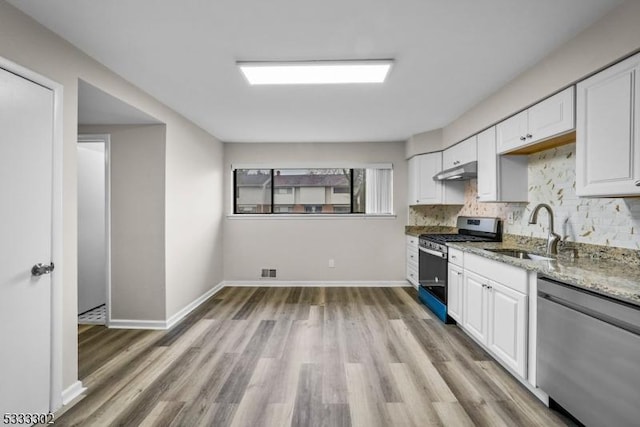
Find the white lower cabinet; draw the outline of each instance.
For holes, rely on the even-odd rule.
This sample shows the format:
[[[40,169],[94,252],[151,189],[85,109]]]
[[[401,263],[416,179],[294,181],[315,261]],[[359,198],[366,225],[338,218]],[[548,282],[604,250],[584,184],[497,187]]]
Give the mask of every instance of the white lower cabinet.
[[[487,347],[507,365],[524,378],[526,378],[527,368],[527,296],[499,283],[490,281],[487,289],[488,300],[487,309],[488,317]]]
[[[465,271],[463,282],[463,326],[469,334],[473,335],[477,340],[484,344],[487,342],[487,319],[488,311],[487,307],[488,299],[485,290],[488,286],[489,280],[479,275],[472,272]]]
[[[406,278],[416,289],[418,286],[418,259],[419,255],[418,248],[418,237],[410,236],[406,236]]]
[[[481,271],[471,271],[466,268],[468,259],[472,265],[477,256],[465,254],[465,264],[461,289],[462,311],[461,316],[463,329],[489,350],[491,354],[521,377],[527,379],[528,297],[526,293],[527,285],[527,276],[525,271],[494,261],[483,259],[476,264],[486,267]],[[502,283],[497,280],[506,280],[511,283]]]
[[[463,322],[462,309],[463,300],[462,302],[463,273],[463,269],[456,265],[449,263],[448,266],[448,279],[447,287],[448,291],[447,300],[447,312],[449,316],[458,322]]]

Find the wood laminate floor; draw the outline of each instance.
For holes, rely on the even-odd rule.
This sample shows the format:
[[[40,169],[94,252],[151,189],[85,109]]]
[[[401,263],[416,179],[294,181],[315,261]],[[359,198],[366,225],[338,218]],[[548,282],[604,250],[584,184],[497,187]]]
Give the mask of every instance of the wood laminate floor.
[[[474,426],[551,426],[566,425],[561,418],[542,404],[455,326],[443,325],[416,301],[416,292],[410,288],[224,288],[170,331],[110,330],[100,326],[81,326],[79,330],[79,374],[88,391],[84,398],[56,418],[55,425],[206,426]]]

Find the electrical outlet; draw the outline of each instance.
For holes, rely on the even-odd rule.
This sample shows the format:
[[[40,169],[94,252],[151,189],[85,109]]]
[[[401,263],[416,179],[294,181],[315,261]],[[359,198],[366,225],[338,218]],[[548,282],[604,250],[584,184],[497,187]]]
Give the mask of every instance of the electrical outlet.
[[[335,268],[335,260],[333,259],[329,259],[328,263],[328,267],[331,268]]]
[[[507,223],[510,224],[514,224],[514,216],[515,216],[513,211],[509,211],[507,215]]]

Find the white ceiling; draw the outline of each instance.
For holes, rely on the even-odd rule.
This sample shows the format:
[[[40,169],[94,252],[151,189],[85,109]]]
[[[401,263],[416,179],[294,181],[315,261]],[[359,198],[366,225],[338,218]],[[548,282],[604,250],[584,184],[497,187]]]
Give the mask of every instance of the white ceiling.
[[[13,4],[105,65],[224,141],[375,141],[407,139],[410,135],[444,126],[602,16],[622,0],[330,0],[316,1],[292,0],[109,0],[8,0]],[[395,58],[396,63],[385,85],[281,87],[249,87],[234,64],[238,60],[292,60],[383,58]]]

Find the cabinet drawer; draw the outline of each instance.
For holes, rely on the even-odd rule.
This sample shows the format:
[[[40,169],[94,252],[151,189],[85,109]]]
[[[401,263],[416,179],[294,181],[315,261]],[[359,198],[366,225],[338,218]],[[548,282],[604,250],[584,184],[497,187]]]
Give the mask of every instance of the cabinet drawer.
[[[464,259],[464,263],[465,271],[470,271],[500,283],[512,289],[524,294],[528,294],[528,276],[526,270],[497,261],[491,260],[477,255],[466,253]]]
[[[411,245],[416,247],[417,250],[417,248],[419,240],[419,238],[414,236],[408,235],[407,234],[406,239],[407,245]]]
[[[419,259],[419,255],[417,250],[415,250],[407,248],[406,258],[407,262],[412,262],[416,264],[417,265]]]
[[[464,266],[464,253],[460,250],[453,248],[448,248],[448,262],[455,265],[462,267]]]
[[[406,274],[406,279],[416,286],[418,286],[418,272],[417,268],[413,268],[412,266],[407,265]]]

